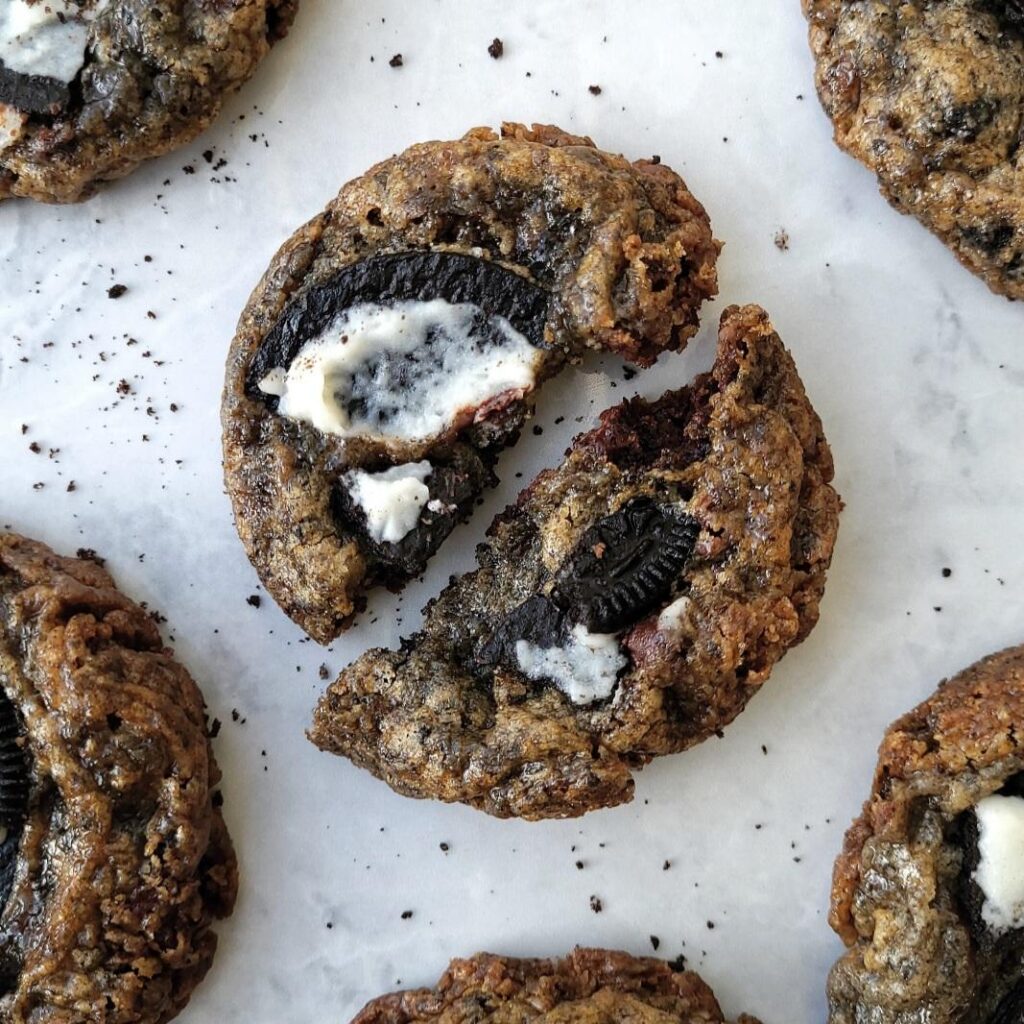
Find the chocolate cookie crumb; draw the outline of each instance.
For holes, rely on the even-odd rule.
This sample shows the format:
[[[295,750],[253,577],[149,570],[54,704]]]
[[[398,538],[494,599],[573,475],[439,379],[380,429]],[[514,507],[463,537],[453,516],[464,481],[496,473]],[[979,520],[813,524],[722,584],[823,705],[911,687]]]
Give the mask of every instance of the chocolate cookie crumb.
[[[500,38],[495,37],[487,49],[490,56],[496,60],[501,58],[504,53],[504,46],[503,42]]]

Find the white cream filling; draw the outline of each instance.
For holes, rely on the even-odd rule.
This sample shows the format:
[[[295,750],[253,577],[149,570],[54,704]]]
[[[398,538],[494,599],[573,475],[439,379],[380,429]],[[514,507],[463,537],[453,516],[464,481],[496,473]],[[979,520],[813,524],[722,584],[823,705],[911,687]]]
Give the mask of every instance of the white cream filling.
[[[574,704],[585,705],[610,697],[614,690],[618,673],[629,663],[614,634],[592,634],[583,625],[577,625],[572,629],[567,646],[545,649],[524,640],[517,641],[515,651],[520,670],[531,680],[551,679]]]
[[[0,5],[0,59],[7,68],[21,75],[46,77],[69,83],[74,80],[83,64],[89,32],[89,23],[110,1],[104,0],[83,7],[65,0],[1,0]]]
[[[663,609],[659,615],[657,626],[659,631],[672,633],[680,630],[685,620],[690,603],[690,597],[683,595]]]
[[[369,535],[377,542],[397,543],[417,526],[423,508],[429,500],[429,491],[424,481],[431,475],[432,465],[426,461],[395,466],[379,473],[371,473],[355,470],[345,474],[344,479],[353,500],[365,513]]]
[[[973,877],[983,894],[982,917],[988,927],[997,933],[1024,927],[1024,798],[996,794],[981,800],[975,808],[979,833],[978,842],[979,862]]]
[[[0,104],[0,152],[18,140],[22,135],[27,119],[27,115],[10,105]]]
[[[443,433],[469,413],[508,393],[524,394],[533,388],[541,353],[503,317],[488,318],[476,305],[438,300],[407,301],[388,306],[361,304],[344,311],[321,335],[305,343],[288,368],[274,368],[258,384],[263,393],[279,396],[278,413],[337,436],[418,441]]]

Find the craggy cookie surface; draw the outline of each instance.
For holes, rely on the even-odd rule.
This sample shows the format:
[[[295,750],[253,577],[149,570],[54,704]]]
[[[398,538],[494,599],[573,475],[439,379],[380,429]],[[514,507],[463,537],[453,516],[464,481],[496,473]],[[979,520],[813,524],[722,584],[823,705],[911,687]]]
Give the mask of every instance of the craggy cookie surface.
[[[850,948],[831,971],[828,989],[831,1024],[1015,1024],[1024,1018],[1024,742],[1019,734],[1024,715],[1024,647],[987,657],[942,685],[934,695],[890,727],[882,743],[871,796],[849,830],[834,872],[831,923]]]
[[[710,988],[695,973],[674,969],[666,962],[651,958],[637,958],[622,952],[579,948],[562,960],[512,959],[483,953],[466,960],[454,960],[435,988],[396,993],[374,1000],[359,1013],[352,1024],[417,1024],[440,1020],[448,1024],[521,1024],[529,1020],[544,1024],[724,1024],[726,1020]],[[742,1014],[737,1024],[759,1024],[754,1018]]]
[[[1024,121],[1024,4],[1014,0],[802,0],[810,23],[810,41],[817,63],[817,89],[841,147],[877,172],[882,192],[897,209],[914,215],[951,248],[960,261],[994,290],[1013,298],[1024,298],[1024,152],[1020,146]]]
[[[101,183],[123,176],[144,160],[167,152],[196,137],[217,116],[225,97],[246,82],[273,42],[288,29],[298,0],[73,0],[5,0],[0,6],[0,199],[19,195],[49,202],[73,202],[89,197]]]
[[[428,608],[423,628],[397,651],[371,650],[342,673],[317,707],[310,738],[321,748],[347,756],[407,795],[465,802],[496,815],[534,818],[577,815],[632,798],[632,771],[658,755],[680,751],[715,734],[739,713],[788,648],[804,639],[816,622],[838,524],[839,500],[833,488],[831,454],[791,358],[761,308],[750,306],[724,312],[716,364],[692,386],[651,402],[634,398],[604,413],[598,428],[577,438],[561,466],[541,473],[491,526],[491,538],[478,552],[479,569],[453,581]]]
[[[418,144],[346,185],[330,206],[283,245],[243,313],[228,359],[222,411],[226,479],[241,540],[270,594],[311,637],[326,643],[351,623],[372,584],[399,587],[415,576],[490,482],[498,450],[516,440],[539,384],[588,348],[611,351],[644,366],[664,350],[681,349],[696,330],[698,308],[715,293],[717,248],[705,212],[676,174],[655,160],[627,161],[553,127],[508,125],[500,133],[478,128],[459,141]]]
[[[0,846],[0,1017],[4,1022],[147,1024],[167,1021],[183,1007],[211,964],[217,942],[210,923],[232,912],[237,886],[236,862],[214,789],[220,777],[210,748],[202,695],[186,672],[164,648],[151,617],[117,591],[109,575],[94,562],[60,557],[43,545],[9,533],[0,535],[0,818],[4,840]]]

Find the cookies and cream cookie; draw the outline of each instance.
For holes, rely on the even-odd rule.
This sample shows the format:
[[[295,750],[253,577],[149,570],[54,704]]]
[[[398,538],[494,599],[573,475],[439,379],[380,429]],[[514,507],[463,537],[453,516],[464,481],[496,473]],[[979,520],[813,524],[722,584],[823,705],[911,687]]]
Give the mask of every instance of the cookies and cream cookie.
[[[636,397],[604,413],[598,427],[576,439],[561,465],[542,472],[492,525],[474,571],[455,579],[427,609],[423,627],[396,650],[372,649],[341,673],[317,706],[310,738],[322,749],[347,756],[405,795],[464,802],[500,817],[567,817],[632,799],[634,771],[656,756],[681,751],[717,733],[743,709],[787,650],[805,638],[816,623],[840,513],[829,447],[789,354],[761,308],[749,306],[724,311],[715,366],[692,385],[650,402]]]
[[[0,200],[17,195],[47,202],[75,202],[88,197],[103,183],[127,174],[144,160],[168,152],[197,136],[217,115],[226,96],[241,86],[291,22],[298,0],[64,0],[4,0],[0,5]]]
[[[516,439],[542,382],[589,348],[611,352],[645,366],[664,350],[680,350],[697,329],[698,308],[715,293],[717,246],[703,209],[676,174],[656,160],[628,161],[553,127],[506,124],[500,134],[477,128],[458,141],[418,144],[344,186],[334,202],[282,246],[244,311],[227,362],[222,412],[226,480],[240,536],[269,593],[312,638],[325,643],[349,626],[373,584],[398,588],[419,572],[493,479],[497,453]]]
[[[358,1014],[351,1024],[428,1024],[432,1022],[459,1021],[474,1024],[510,1024],[527,1021],[545,1024],[725,1024],[726,1019],[712,991],[698,975],[657,959],[636,957],[618,951],[578,948],[561,960],[519,959],[483,954],[453,961],[435,987],[396,993],[375,999]],[[736,1024],[759,1024],[755,1018],[741,1014]]]
[[[107,572],[93,561],[60,557],[46,546],[11,533],[0,535],[0,1020],[61,1022],[65,1024],[162,1024],[178,1014],[210,967],[216,946],[212,923],[232,912],[237,888],[237,865],[220,809],[218,769],[211,750],[202,695],[184,668],[164,648],[152,618],[117,590]]]
[[[883,194],[897,210],[914,215],[950,248],[963,265],[982,278],[992,290],[1013,298],[1024,298],[1024,152],[1021,147],[1021,125],[1024,118],[1024,5],[1018,0],[802,0],[809,21],[819,97],[833,123],[836,143],[875,172]]]
[[[1024,1018],[1024,743],[1019,732],[1024,716],[1024,648],[1018,647],[987,657],[941,685],[934,695],[890,726],[882,743],[871,794],[848,833],[834,872],[830,923],[850,948],[831,970],[828,986],[830,1024],[919,1024],[1015,1024]]]

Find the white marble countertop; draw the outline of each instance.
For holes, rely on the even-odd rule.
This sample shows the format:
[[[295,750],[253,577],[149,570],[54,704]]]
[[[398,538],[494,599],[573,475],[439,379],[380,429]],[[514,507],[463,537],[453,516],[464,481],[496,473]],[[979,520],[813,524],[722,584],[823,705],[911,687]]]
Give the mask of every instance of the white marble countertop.
[[[561,954],[577,943],[603,945],[674,957],[682,952],[714,987],[729,1014],[747,1010],[779,1024],[822,1021],[825,973],[841,947],[826,924],[830,870],[845,826],[864,798],[884,725],[974,658],[1024,639],[1024,343],[1024,310],[992,295],[916,223],[889,210],[869,173],[836,150],[814,95],[799,1],[537,0],[304,0],[296,26],[218,123],[199,140],[75,209],[7,202],[0,211],[0,522],[66,550],[97,548],[126,592],[167,615],[166,633],[224,725],[216,747],[225,773],[226,813],[241,856],[244,886],[212,971],[180,1021],[345,1021],[372,995],[435,980],[450,957],[484,948],[514,954]],[[657,154],[685,175],[724,240],[720,298],[690,350],[625,384],[618,366],[593,363],[548,385],[538,409],[543,437],[528,436],[501,464],[502,485],[402,601],[380,595],[371,605],[377,616],[325,651],[304,639],[270,600],[246,604],[259,585],[235,536],[221,482],[218,417],[223,358],[240,308],[277,246],[354,174],[409,143],[504,119],[556,122],[630,156]],[[303,738],[324,662],[334,672],[372,643],[394,643],[453,569],[467,566],[491,514],[517,492],[516,476],[555,462],[576,424],[633,389],[653,395],[709,364],[719,308],[745,300],[763,303],[791,348],[832,443],[846,509],[819,628],[789,657],[725,737],[643,771],[634,804],[572,822],[528,824],[492,820],[467,808],[406,801],[345,761],[320,754]],[[494,35],[506,42],[501,61],[486,53]],[[129,290],[114,302],[105,293],[116,282]]]

